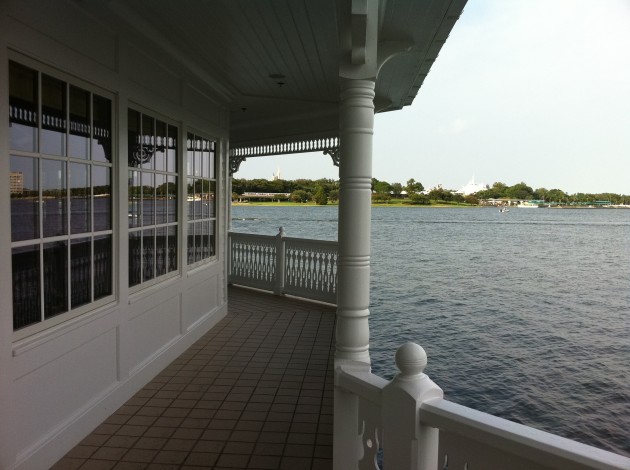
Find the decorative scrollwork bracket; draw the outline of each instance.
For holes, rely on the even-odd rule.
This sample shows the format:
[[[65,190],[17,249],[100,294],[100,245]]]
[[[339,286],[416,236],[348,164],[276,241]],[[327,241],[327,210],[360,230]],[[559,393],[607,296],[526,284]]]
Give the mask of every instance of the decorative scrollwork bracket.
[[[245,161],[247,157],[239,156],[230,156],[229,161],[229,175],[231,176],[239,170],[241,163]]]
[[[335,147],[328,148],[323,150],[324,155],[328,155],[332,158],[333,165],[339,167],[340,161],[340,150],[339,146],[335,146]]]

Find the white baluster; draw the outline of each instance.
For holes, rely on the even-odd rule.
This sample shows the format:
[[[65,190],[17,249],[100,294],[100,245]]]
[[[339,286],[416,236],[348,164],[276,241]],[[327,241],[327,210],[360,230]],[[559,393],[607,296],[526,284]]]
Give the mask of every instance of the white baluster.
[[[283,227],[279,227],[279,232],[276,236],[276,245],[275,274],[274,293],[278,295],[282,294],[284,289],[285,273],[285,243],[284,239],[285,233]]]

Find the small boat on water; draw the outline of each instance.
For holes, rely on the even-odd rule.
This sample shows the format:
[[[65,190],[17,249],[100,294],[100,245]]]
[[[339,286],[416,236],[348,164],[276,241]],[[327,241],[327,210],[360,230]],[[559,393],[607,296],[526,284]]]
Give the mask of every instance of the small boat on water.
[[[542,203],[543,205],[544,201],[540,200],[530,200],[528,201],[522,201],[516,206],[519,208],[539,208]]]
[[[501,207],[499,211],[500,213],[509,212],[509,209],[506,207]]]

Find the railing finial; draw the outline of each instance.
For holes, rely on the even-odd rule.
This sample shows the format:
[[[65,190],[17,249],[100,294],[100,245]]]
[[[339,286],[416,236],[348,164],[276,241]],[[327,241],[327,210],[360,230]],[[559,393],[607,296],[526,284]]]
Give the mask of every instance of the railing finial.
[[[284,237],[285,236],[285,232],[284,227],[279,227],[278,230],[279,231],[277,235],[281,237]]]
[[[427,355],[423,348],[416,343],[408,342],[398,349],[395,356],[396,365],[401,372],[400,376],[407,377],[412,377],[422,375],[423,371],[427,364]]]

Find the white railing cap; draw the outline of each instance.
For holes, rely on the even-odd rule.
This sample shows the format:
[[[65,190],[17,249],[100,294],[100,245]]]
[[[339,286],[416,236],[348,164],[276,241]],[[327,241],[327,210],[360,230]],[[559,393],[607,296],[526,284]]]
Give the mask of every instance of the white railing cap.
[[[427,356],[425,350],[417,344],[412,342],[408,342],[400,347],[396,352],[395,359],[396,365],[403,376],[414,376],[422,374],[427,364]]]

